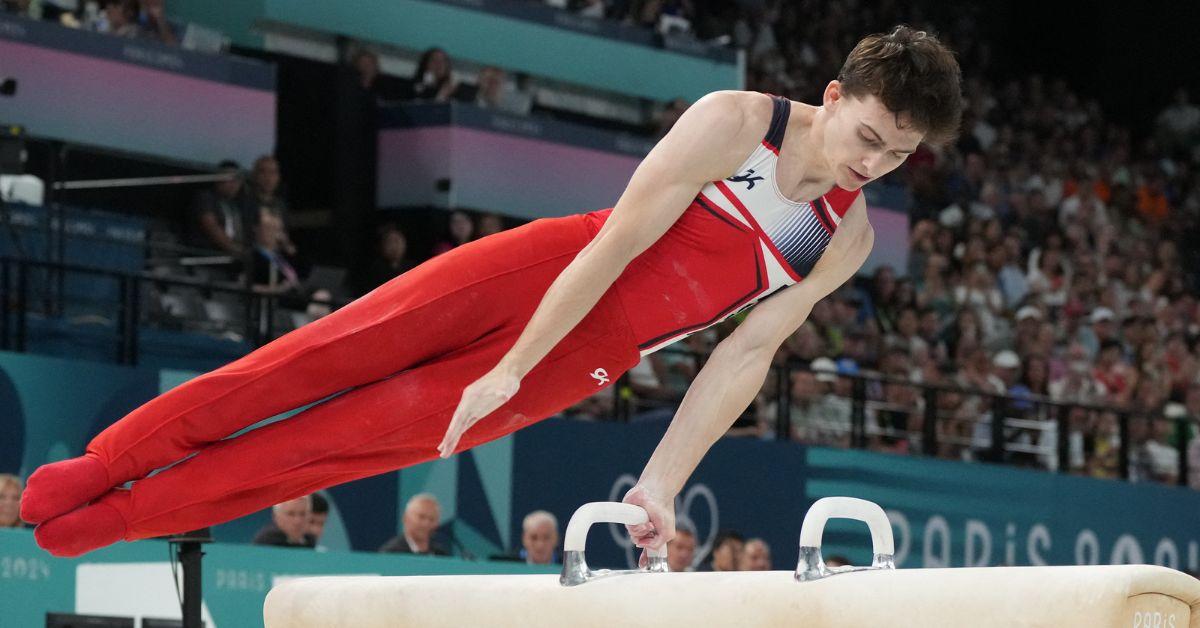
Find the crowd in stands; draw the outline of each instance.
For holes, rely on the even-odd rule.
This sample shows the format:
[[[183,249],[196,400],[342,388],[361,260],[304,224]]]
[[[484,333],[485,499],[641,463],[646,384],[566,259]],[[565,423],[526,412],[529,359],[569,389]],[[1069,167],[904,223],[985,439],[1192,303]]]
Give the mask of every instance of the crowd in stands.
[[[966,111],[960,138],[945,148],[924,146],[880,185],[902,186],[909,195],[910,236],[907,268],[882,267],[817,304],[806,324],[781,347],[776,366],[790,365],[786,434],[778,434],[780,383],[772,376],[730,436],[785,438],[821,446],[850,447],[852,377],[873,373],[888,380],[867,386],[867,445],[874,450],[966,460],[986,459],[995,408],[990,395],[1009,395],[1003,407],[1012,462],[1100,477],[1117,477],[1121,421],[1127,421],[1131,480],[1173,483],[1179,479],[1181,446],[1187,453],[1190,486],[1200,489],[1200,313],[1198,259],[1200,232],[1200,109],[1182,89],[1154,120],[1154,132],[1142,137],[1106,118],[1100,103],[1074,91],[1066,80],[1035,75],[1008,80],[990,74],[991,52],[968,13],[938,34],[958,52],[964,68]],[[850,0],[817,3],[774,0],[749,8],[731,2],[725,9],[686,0],[546,0],[565,11],[668,31],[686,31],[748,51],[748,88],[815,104],[857,37],[903,22],[924,26],[920,12],[888,1],[868,8]],[[328,311],[329,290],[308,280],[312,267],[293,239],[279,161],[264,155],[245,172],[233,161],[219,167],[231,177],[198,194],[189,223],[188,243],[238,259],[256,287],[314,318]],[[518,115],[530,114],[536,89],[529,77],[486,66],[472,85],[458,79],[450,55],[437,47],[424,52],[412,77],[403,80],[381,73],[377,55],[364,47],[350,58],[361,87],[381,102],[413,100],[465,102]],[[738,323],[736,319],[643,359],[621,383],[638,420],[669,420],[710,350]],[[3,0],[4,10],[114,35],[178,42],[161,0],[114,0],[64,12],[47,0]],[[696,533],[683,524],[670,552],[673,569],[764,569],[771,564],[767,543],[728,532],[716,538],[707,556],[696,557]],[[318,494],[277,505],[256,543],[318,549],[329,504]],[[448,554],[436,537],[441,512],[435,496],[422,493],[406,504],[401,532],[379,551]],[[356,294],[364,293],[425,261],[414,256],[403,228],[388,221],[378,227],[373,258]],[[507,558],[539,565],[559,561],[559,528],[554,515],[540,510],[525,517],[519,553]],[[507,227],[502,216],[454,211],[433,248],[434,256]],[[567,410],[567,417],[600,419],[613,415],[614,395],[607,390]],[[21,524],[14,513],[20,480],[0,475],[0,527]],[[647,135],[663,135],[688,105],[682,100],[667,103]],[[1113,409],[1069,408],[1066,434],[1058,434],[1057,408],[1044,400]],[[938,421],[936,450],[923,439],[931,398]],[[947,387],[933,397],[922,394],[922,384]],[[1067,459],[1057,458],[1060,439],[1066,439]]]
[[[5,12],[31,18],[57,22],[62,25],[124,38],[153,40],[172,46],[179,44],[178,27],[170,22],[167,16],[166,0],[91,0],[82,3],[76,2],[63,3],[67,8],[51,0],[3,0],[3,8]]]
[[[731,434],[789,438],[817,445],[847,446],[850,429],[849,376],[870,372],[892,378],[892,384],[869,386],[868,434],[871,448],[968,460],[985,458],[993,406],[985,395],[947,392],[936,397],[939,436],[936,450],[926,451],[921,436],[928,398],[907,382],[961,387],[969,391],[1118,407],[1130,411],[1131,478],[1175,482],[1179,472],[1177,439],[1192,439],[1194,427],[1178,433],[1169,417],[1200,416],[1200,384],[1194,380],[1200,324],[1194,247],[1181,246],[1200,229],[1200,178],[1196,174],[1200,111],[1182,90],[1156,120],[1156,134],[1141,139],[1106,118],[1099,104],[1074,92],[1064,80],[1033,75],[1010,81],[989,78],[990,51],[967,12],[940,34],[963,58],[966,112],[959,140],[944,148],[924,146],[881,185],[903,185],[910,197],[910,248],[907,268],[879,267],[869,279],[841,290],[815,307],[809,322],[785,343],[776,362],[807,365],[791,374],[788,434],[776,435],[778,389],[774,377]],[[637,24],[653,24],[652,14],[681,17],[707,40],[727,40],[748,52],[750,88],[816,103],[856,36],[906,21],[921,24],[920,11],[886,3],[870,10],[850,2],[812,3],[770,2],[759,8],[717,12],[685,2],[583,2],[559,7]],[[1055,408],[1030,402],[1010,404],[1005,417],[1031,420],[1005,433],[1016,462],[1103,477],[1117,476],[1118,414],[1078,410],[1068,420],[1068,459],[1058,461]],[[409,80],[383,75],[376,54],[363,48],[350,59],[365,89],[381,100],[461,100],[520,114],[528,113],[532,95],[527,80],[512,82],[501,68],[484,67],[475,86],[459,82],[448,53],[436,47],[425,52]],[[673,351],[661,351],[642,361],[625,380],[637,417],[669,419],[707,353],[730,327],[695,335]],[[270,197],[278,182],[278,163],[266,158],[255,164],[248,196],[264,216],[248,227],[258,234],[256,280],[273,271],[299,308],[307,299],[296,251],[287,238],[285,207]],[[407,234],[390,222],[379,227],[376,254],[359,294],[422,262],[409,254]],[[232,252],[237,228],[227,212],[234,184],[218,184],[201,205],[202,230],[214,247]],[[450,212],[446,231],[433,248],[434,255],[504,228],[499,216]],[[613,400],[599,395],[567,411],[571,416],[600,417],[612,414]],[[669,102],[652,133],[664,134],[688,103]],[[1200,468],[1200,441],[1194,441],[1189,462]]]

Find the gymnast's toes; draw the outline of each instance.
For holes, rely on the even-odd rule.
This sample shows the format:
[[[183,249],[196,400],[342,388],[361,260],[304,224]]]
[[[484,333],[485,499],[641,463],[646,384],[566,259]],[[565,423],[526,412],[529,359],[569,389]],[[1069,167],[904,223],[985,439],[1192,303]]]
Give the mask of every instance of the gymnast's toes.
[[[90,454],[39,467],[29,478],[20,502],[20,517],[24,521],[35,525],[73,510],[111,489],[106,468],[100,460]]]
[[[126,533],[127,525],[124,518],[117,508],[106,501],[99,501],[48,520],[37,526],[34,533],[37,544],[51,554],[58,557],[74,557],[112,544],[123,539]]]

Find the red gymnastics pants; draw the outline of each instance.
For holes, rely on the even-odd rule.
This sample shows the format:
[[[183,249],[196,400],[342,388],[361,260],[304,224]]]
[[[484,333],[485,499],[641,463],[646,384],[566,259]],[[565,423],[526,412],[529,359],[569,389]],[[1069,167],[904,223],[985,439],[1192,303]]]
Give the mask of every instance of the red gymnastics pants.
[[[220,523],[326,487],[432,460],[464,388],[495,366],[516,340],[551,283],[599,229],[597,219],[582,215],[541,220],[458,247],[417,267],[331,315],[298,329],[219,369],[196,378],[146,403],[101,433],[88,445],[86,457],[98,460],[106,471],[105,495],[80,512],[104,503],[121,514],[125,541],[172,534]],[[463,435],[460,450],[496,439],[551,415],[606,386],[638,361],[638,350],[616,290],[609,290],[592,311],[523,379],[518,395]],[[261,420],[343,392],[292,417],[232,438],[226,437]],[[72,528],[83,528],[86,516],[73,514]],[[30,492],[51,489],[31,478]],[[112,489],[130,480],[136,480],[129,489]],[[152,471],[183,461],[147,478]]]

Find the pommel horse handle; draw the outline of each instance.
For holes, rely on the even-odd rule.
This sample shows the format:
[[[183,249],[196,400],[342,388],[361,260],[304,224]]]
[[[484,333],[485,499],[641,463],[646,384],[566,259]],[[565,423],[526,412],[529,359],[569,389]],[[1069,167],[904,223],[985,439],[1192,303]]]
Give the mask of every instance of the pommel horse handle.
[[[795,577],[797,581],[803,582],[816,580],[840,573],[877,569],[894,569],[894,544],[891,525],[883,509],[873,502],[849,497],[827,497],[819,500],[809,509],[803,521],[800,538],[799,559]],[[828,568],[823,561],[820,551],[824,527],[830,518],[844,518],[865,522],[870,530],[873,548],[873,558],[871,567],[847,567]]]
[[[563,568],[559,582],[564,586],[575,586],[600,577],[638,573],[659,572],[667,572],[667,550],[665,544],[660,550],[648,550],[649,560],[645,569],[613,571],[607,570],[592,570],[588,568],[585,557],[585,547],[587,532],[594,523],[616,523],[628,525],[642,524],[648,522],[648,515],[644,509],[636,505],[614,502],[591,502],[579,507],[572,516],[567,526],[564,541]]]

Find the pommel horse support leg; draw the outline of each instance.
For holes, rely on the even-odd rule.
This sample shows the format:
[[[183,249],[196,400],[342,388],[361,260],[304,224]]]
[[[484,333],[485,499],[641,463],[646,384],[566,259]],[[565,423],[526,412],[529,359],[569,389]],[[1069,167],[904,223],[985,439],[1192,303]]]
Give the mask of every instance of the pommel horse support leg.
[[[1157,566],[1016,567],[896,570],[893,565],[891,528],[881,508],[873,503],[850,498],[824,498],[812,506],[802,526],[799,563],[796,572],[664,573],[665,554],[653,557],[647,570],[593,571],[586,564],[583,545],[588,526],[597,522],[639,523],[646,519],[645,512],[629,504],[586,504],[571,518],[565,538],[563,575],[364,577],[319,577],[290,581],[268,593],[264,610],[266,628],[350,627],[451,628],[470,626],[505,628],[608,628],[612,626],[657,628],[802,626],[806,628],[960,626],[964,627],[1131,628],[1200,628],[1200,581],[1180,572]],[[827,568],[819,551],[824,524],[832,517],[864,520],[871,529],[874,556],[870,567]]]

